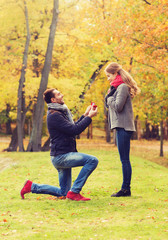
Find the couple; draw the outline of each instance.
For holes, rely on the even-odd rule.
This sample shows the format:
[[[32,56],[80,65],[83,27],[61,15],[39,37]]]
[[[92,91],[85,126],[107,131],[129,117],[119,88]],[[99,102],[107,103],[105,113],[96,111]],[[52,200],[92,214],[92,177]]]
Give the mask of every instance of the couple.
[[[94,171],[98,164],[98,159],[94,156],[77,152],[75,136],[80,134],[89,126],[92,120],[92,117],[96,116],[97,112],[97,107],[92,106],[88,106],[85,112],[75,124],[70,111],[64,102],[62,93],[55,89],[47,89],[44,93],[43,97],[48,106],[47,125],[50,136],[50,147],[51,149],[50,154],[52,163],[58,172],[60,187],[34,183],[29,180],[27,180],[20,193],[23,200],[26,193],[47,194],[59,197],[64,196],[68,199],[78,201],[87,201],[92,199],[81,196],[80,192],[90,174]],[[105,98],[106,105],[109,109],[109,123],[111,129],[116,129],[117,135],[117,145],[122,165],[123,179],[123,183],[120,191],[110,196],[115,197],[122,197],[131,196],[130,186],[132,169],[129,158],[130,142],[132,134],[135,129],[133,118],[133,114],[131,98],[132,98],[140,91],[136,83],[130,75],[129,73],[122,69],[122,67],[117,63],[111,63],[106,67],[105,72],[111,86]],[[74,167],[79,167],[83,166],[77,178],[71,187],[71,169]]]

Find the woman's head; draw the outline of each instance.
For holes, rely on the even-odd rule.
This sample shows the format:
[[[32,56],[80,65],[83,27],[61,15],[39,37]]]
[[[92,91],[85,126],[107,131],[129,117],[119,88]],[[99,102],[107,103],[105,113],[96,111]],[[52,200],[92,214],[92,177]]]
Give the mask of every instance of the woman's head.
[[[114,74],[119,74],[119,72],[122,68],[122,66],[115,62],[110,63],[106,68],[105,71],[106,75],[107,73]]]
[[[114,78],[118,75],[120,75],[125,84],[129,87],[129,91],[131,96],[132,97],[136,96],[139,92],[140,94],[140,90],[137,85],[137,84],[129,73],[122,68],[122,66],[115,62],[111,62],[105,69],[105,72],[108,78],[108,75],[111,75],[111,78],[115,77]]]

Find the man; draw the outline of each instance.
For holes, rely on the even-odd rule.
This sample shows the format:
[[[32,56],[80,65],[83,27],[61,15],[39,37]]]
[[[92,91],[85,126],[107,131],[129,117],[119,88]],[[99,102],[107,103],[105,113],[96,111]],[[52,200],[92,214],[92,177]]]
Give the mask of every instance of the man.
[[[60,188],[54,186],[32,183],[29,179],[25,184],[21,191],[21,196],[24,200],[24,194],[31,192],[38,194],[48,194],[56,196],[64,196],[68,199],[79,201],[87,201],[92,199],[88,198],[81,195],[80,192],[86,181],[89,176],[92,172],[97,166],[98,162],[97,158],[93,156],[77,152],[75,136],[83,132],[90,124],[92,120],[92,117],[96,116],[97,112],[97,107],[91,106],[87,107],[86,111],[76,123],[74,123],[70,111],[64,102],[62,94],[58,90],[54,89],[48,89],[44,92],[43,97],[48,106],[47,123],[48,130],[50,135],[50,146],[51,150],[50,153],[52,162],[54,166],[58,171]],[[71,168],[83,166],[77,178],[74,182],[71,188]]]

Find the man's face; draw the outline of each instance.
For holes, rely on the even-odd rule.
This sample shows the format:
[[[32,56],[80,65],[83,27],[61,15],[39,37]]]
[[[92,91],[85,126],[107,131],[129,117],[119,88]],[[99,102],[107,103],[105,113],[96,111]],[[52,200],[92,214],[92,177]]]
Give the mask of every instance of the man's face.
[[[54,98],[51,98],[51,102],[53,103],[57,103],[63,105],[64,104],[63,95],[64,94],[61,94],[58,90],[54,90],[53,92],[55,96]]]

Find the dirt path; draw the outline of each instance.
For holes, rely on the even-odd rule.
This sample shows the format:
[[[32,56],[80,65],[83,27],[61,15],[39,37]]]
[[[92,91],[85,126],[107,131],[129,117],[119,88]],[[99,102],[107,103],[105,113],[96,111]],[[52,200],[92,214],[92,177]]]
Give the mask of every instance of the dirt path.
[[[160,143],[161,142],[153,140],[155,141],[138,140],[135,140],[131,141],[131,147],[136,147],[140,149],[147,150],[151,150],[158,151],[159,153],[160,147]],[[91,141],[83,140],[82,139],[77,141],[77,145],[81,147],[85,147],[87,146],[89,148],[96,147],[100,149],[100,148],[105,149],[111,148],[115,148],[117,147],[113,144],[110,144],[100,140],[101,141],[95,140],[96,141],[92,140]],[[164,152],[168,152],[168,141],[165,141],[163,145],[163,148]]]
[[[164,157],[159,157],[160,149],[160,142],[155,140],[151,141],[143,140],[139,140],[141,141],[133,140],[135,141],[131,141],[131,152],[135,155],[143,157],[150,161],[154,161],[155,162],[166,167],[168,167],[168,141],[164,141],[163,149],[164,153]],[[83,148],[87,148],[88,150],[96,147],[98,151],[99,150],[107,150],[107,151],[112,149],[116,151],[117,151],[117,147],[113,144],[106,143],[104,140],[100,139],[91,139],[93,140],[79,139],[81,140],[77,140],[77,147],[79,150]],[[8,167],[12,164],[13,164],[13,160],[9,158],[1,157],[0,158],[0,172],[7,168]],[[0,148],[0,152],[1,151],[7,147],[9,143],[10,139],[11,138],[0,138],[0,143],[3,144]]]
[[[12,159],[8,158],[0,158],[0,172],[4,170],[5,169],[10,166],[11,163],[12,165]]]

